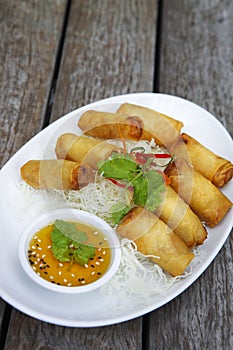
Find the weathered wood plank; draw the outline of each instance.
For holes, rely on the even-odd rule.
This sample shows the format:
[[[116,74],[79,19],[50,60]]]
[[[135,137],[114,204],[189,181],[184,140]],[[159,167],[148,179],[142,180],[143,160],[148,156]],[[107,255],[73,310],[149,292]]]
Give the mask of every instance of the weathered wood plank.
[[[53,68],[63,20],[63,15],[65,8],[66,0],[50,1],[43,1],[37,0],[29,1],[6,1],[0,0],[0,31],[1,35],[0,46],[0,74],[1,78],[0,91],[0,165],[3,165],[17,150],[21,146],[37,132],[38,132],[42,124],[53,72]],[[1,322],[4,310],[5,303],[0,299],[0,322]]]
[[[97,345],[101,346],[101,350],[114,349],[118,350],[122,349],[141,349],[141,337],[137,333],[141,326],[142,319],[140,317],[136,320],[130,321],[125,324],[120,324],[112,326],[96,328],[74,328],[57,326],[53,325],[33,319],[30,317],[24,316],[19,312],[15,311],[11,324],[10,333],[9,333],[5,350],[26,349],[49,349],[58,350],[62,349],[73,350],[84,349],[91,350],[95,350]]]
[[[63,16],[66,4],[66,0],[48,1],[32,0],[34,1],[7,1],[0,0],[0,30],[1,34],[0,47],[0,67],[1,73],[0,96],[0,121],[1,145],[0,164],[4,164],[9,158],[18,149],[40,129],[43,120],[52,77],[54,64],[63,20]]]
[[[154,61],[154,52],[157,11],[157,0],[140,1],[136,0],[96,0],[93,5],[93,0],[73,1],[72,6],[62,62],[62,68],[59,76],[58,85],[53,111],[53,120],[62,115],[76,108],[96,100],[120,94],[143,91],[152,91],[153,85]]]
[[[164,1],[163,12],[163,19],[160,62],[161,62],[159,91],[177,95],[191,100],[207,109],[217,117],[225,126],[233,135],[232,110],[233,80],[233,72],[231,68],[233,57],[232,43],[233,31],[233,3],[229,1],[190,1],[180,0],[172,1]],[[232,273],[233,267],[233,255],[232,238],[228,239],[220,253],[202,276],[187,291],[164,307],[150,314],[150,329],[149,344],[151,348],[162,349],[166,343],[166,349],[233,349],[232,323],[233,309],[232,291],[233,281]]]
[[[115,1],[103,0],[81,0],[72,2],[66,36],[60,72],[58,79],[52,114],[53,120],[77,107],[98,99],[129,92],[142,91],[151,91],[153,86],[154,50],[157,9],[157,0],[147,0],[143,2],[136,0]],[[20,348],[73,349],[95,349],[97,344],[101,344],[101,349],[141,349],[142,318],[114,326],[98,328],[84,329],[66,328],[47,324],[30,318],[15,310],[14,309],[12,316],[5,349],[15,349],[16,343]]]
[[[208,0],[196,2],[197,1],[174,0],[170,1],[164,0],[164,10],[162,34],[162,49],[160,79],[160,91],[183,97],[188,99],[204,107],[216,116],[226,127],[233,136],[232,109],[233,81],[232,61],[233,57],[232,43],[233,27],[232,23],[233,5],[232,0]]]
[[[4,311],[5,305],[4,301],[0,298],[0,326],[2,321]]]

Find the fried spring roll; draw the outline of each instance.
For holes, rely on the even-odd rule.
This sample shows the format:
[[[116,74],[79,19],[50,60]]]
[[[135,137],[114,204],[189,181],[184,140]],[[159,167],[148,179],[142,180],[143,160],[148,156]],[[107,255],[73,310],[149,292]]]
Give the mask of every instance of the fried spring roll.
[[[205,228],[198,217],[182,199],[181,199],[173,188],[169,186],[166,186],[166,190],[163,196],[163,200],[160,206],[155,212],[156,215],[169,226],[174,233],[184,241],[186,245],[190,248],[203,243],[207,236],[207,232]]]
[[[154,110],[144,107],[128,103],[123,103],[117,111],[117,113],[125,114],[129,116],[140,117],[143,123],[143,138],[150,141],[152,137],[158,145],[164,146],[169,149],[175,142],[180,135],[180,131],[183,126],[183,123],[179,121],[158,112]]]
[[[217,155],[193,138],[187,134],[183,133],[172,150],[172,154],[183,158],[191,162],[195,169],[208,179],[215,185],[218,187],[221,187],[227,183],[233,176],[233,164],[229,161]]]
[[[208,226],[213,227],[220,222],[232,206],[231,201],[213,184],[200,173],[192,167],[182,158],[177,158],[173,163],[169,165],[165,172],[171,181],[171,185],[183,200],[187,203],[200,219],[202,221]]]
[[[63,134],[58,138],[55,151],[58,158],[60,159],[64,159],[79,162],[77,163],[87,164],[95,170],[99,161],[107,159],[114,151],[120,151],[120,148],[108,143],[104,141],[94,139],[84,136],[78,136],[74,134],[70,133],[65,133],[67,134]]]
[[[35,188],[42,189],[52,189],[73,190],[77,190],[83,187],[89,183],[94,181],[94,171],[88,166],[84,166],[72,161],[51,159],[53,160],[31,160],[22,166],[20,170],[22,179],[31,186]]]
[[[162,268],[173,276],[181,275],[185,270],[194,257],[194,254],[190,252],[188,248],[182,240],[173,232],[169,229],[165,223],[152,213],[140,207],[136,207],[131,210],[123,219],[116,229],[118,233],[122,236],[132,240],[136,243],[138,251],[145,255],[153,255],[150,258]]]
[[[121,114],[103,112],[92,110],[88,110],[81,116],[78,122],[78,125],[85,135],[91,136],[104,139],[121,139],[138,140],[143,139],[144,134],[143,125],[142,119],[136,116],[129,116]]]

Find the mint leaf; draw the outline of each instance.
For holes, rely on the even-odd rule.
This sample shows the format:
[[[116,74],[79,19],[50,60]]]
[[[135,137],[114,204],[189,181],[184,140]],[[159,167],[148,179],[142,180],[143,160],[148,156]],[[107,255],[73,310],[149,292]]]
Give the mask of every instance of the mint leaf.
[[[86,245],[80,245],[74,252],[74,260],[78,263],[82,265],[84,265],[88,263],[89,259],[95,255],[96,249],[94,246]]]
[[[51,234],[52,244],[52,250],[53,254],[57,260],[62,261],[60,262],[70,261],[70,259],[68,255],[69,251],[69,248],[70,240],[57,229],[55,226]]]
[[[117,203],[111,207],[111,213],[113,221],[113,224],[118,224],[129,211],[132,208],[124,203]]]
[[[82,265],[87,264],[90,258],[94,256],[96,252],[96,248],[92,245],[84,244],[82,243],[87,240],[87,236],[85,232],[81,232],[77,230],[76,226],[72,223],[61,220],[56,220],[54,224],[53,230],[51,233],[52,246],[52,250],[54,257],[58,260],[62,262],[76,261],[78,263]]]
[[[98,167],[99,173],[103,173],[105,177],[107,177],[117,179],[123,179],[127,180],[131,177],[132,173],[134,173],[141,170],[140,169],[135,161],[133,161],[129,155],[118,154],[114,154],[112,158],[112,159],[99,163]]]
[[[163,178],[157,171],[149,170],[139,177],[131,181],[134,187],[134,191],[133,200],[135,204],[142,206],[146,208],[151,211],[156,210],[160,204],[162,200],[161,193],[165,191],[165,186]]]
[[[162,194],[165,190],[165,184],[162,175],[155,171],[150,170],[145,173],[145,174],[148,184],[148,195],[147,200],[145,206],[148,210],[153,211],[157,209],[160,204],[162,200]]]
[[[81,243],[85,242],[87,240],[87,236],[85,232],[78,231],[76,227],[73,223],[62,220],[56,220],[54,224],[55,227],[66,236],[76,242]]]
[[[148,197],[148,182],[146,177],[142,174],[142,175],[132,180],[132,184],[134,188],[133,200],[135,204],[145,207],[146,202]]]

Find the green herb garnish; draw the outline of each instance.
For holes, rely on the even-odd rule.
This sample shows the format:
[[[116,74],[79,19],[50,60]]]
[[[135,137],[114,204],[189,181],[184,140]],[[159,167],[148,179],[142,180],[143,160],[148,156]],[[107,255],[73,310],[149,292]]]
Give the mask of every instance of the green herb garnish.
[[[151,211],[156,210],[162,201],[162,197],[161,195],[165,190],[164,178],[160,173],[155,170],[148,169],[153,160],[149,158],[144,165],[137,164],[128,154],[124,155],[124,154],[113,153],[112,159],[99,163],[98,167],[99,173],[103,174],[104,177],[112,179],[123,180],[126,182],[125,188],[133,187],[133,202],[131,207],[134,205],[140,205]],[[112,207],[112,217],[115,224],[119,222],[126,213],[130,210],[129,206],[121,204],[122,208],[116,205]]]
[[[117,203],[111,207],[111,212],[113,223],[114,224],[116,224],[120,222],[126,214],[130,211],[131,207],[132,206],[129,206],[124,203]]]
[[[54,224],[53,230],[51,234],[52,244],[52,251],[55,258],[61,262],[76,262],[80,264],[80,265],[84,265],[88,263],[89,259],[94,256],[96,252],[96,248],[91,245],[85,244],[83,243],[87,240],[87,236],[85,232],[78,231],[75,225],[72,223],[61,220],[56,220]]]

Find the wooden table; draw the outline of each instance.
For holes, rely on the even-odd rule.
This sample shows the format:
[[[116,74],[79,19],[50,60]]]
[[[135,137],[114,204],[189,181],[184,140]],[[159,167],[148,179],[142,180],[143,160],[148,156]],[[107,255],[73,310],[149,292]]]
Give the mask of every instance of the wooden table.
[[[233,29],[233,2],[229,0],[100,0],[12,0],[6,1],[0,0],[0,101],[1,166],[5,164],[15,152],[42,128],[73,109],[97,100],[116,95],[134,92],[158,92],[176,95],[190,100],[204,107],[219,119],[233,136],[233,51],[232,47]],[[187,290],[168,304],[142,317],[111,326],[96,328],[72,328],[53,325],[29,317],[0,300],[0,319],[1,327],[0,348],[5,350],[26,349],[100,349],[215,349],[227,350],[233,349],[233,328],[232,324],[233,308],[233,277],[232,240],[230,236],[221,251],[202,276]]]

